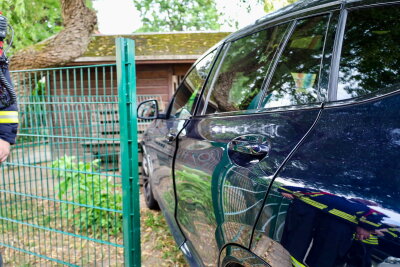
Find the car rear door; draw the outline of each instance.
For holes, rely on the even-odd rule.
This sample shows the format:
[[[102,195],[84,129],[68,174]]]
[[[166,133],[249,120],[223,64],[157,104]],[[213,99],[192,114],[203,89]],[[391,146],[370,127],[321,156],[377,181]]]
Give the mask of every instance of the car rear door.
[[[329,23],[335,24],[335,14],[327,14],[305,18],[269,27],[227,42],[212,72],[202,97],[206,104],[203,108],[200,101],[199,111],[200,115],[193,117],[179,137],[174,169],[177,195],[177,219],[187,239],[187,246],[208,266],[216,266],[220,248],[227,243],[235,243],[245,247],[249,247],[253,226],[262,209],[263,200],[270,185],[271,178],[284,159],[308,131],[317,118],[326,88],[323,81],[329,73],[331,46],[326,42]],[[268,88],[265,94],[264,88]]]
[[[326,104],[319,120],[312,132],[286,164],[274,181],[267,200],[267,205],[278,204],[273,216],[260,219],[256,229],[262,229],[265,225],[269,231],[269,239],[280,243],[294,261],[311,267],[322,266],[400,266],[400,163],[400,122],[399,118],[400,104],[400,51],[398,43],[400,36],[400,23],[398,17],[400,5],[391,3],[367,6],[361,2],[352,2],[342,14],[340,37],[337,46],[341,48],[337,54],[335,69],[332,73],[332,85],[330,92],[330,102]],[[262,250],[265,246],[265,238],[255,238],[252,246],[254,250]]]

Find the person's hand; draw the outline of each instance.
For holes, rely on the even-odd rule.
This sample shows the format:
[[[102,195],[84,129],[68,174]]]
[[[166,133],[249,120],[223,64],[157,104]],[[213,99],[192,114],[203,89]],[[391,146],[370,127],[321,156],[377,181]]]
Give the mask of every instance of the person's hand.
[[[388,229],[377,229],[379,230],[375,230],[374,233],[375,234],[379,236],[384,236],[386,231],[386,233],[389,232]]]
[[[4,162],[6,160],[10,153],[10,145],[9,143],[5,141],[0,139],[0,163]]]
[[[290,200],[294,199],[294,196],[292,194],[288,193],[281,193],[283,197],[284,197],[288,199],[292,199]]]
[[[356,238],[359,240],[364,240],[369,238],[371,234],[371,232],[361,227],[357,226],[356,231]]]

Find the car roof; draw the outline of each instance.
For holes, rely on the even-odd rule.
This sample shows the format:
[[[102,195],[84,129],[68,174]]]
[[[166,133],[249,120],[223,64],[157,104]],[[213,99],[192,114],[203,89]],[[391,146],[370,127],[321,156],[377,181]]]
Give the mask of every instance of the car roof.
[[[329,8],[331,6],[338,6],[342,4],[358,2],[362,4],[364,3],[368,4],[372,4],[388,2],[398,2],[398,0],[301,0],[278,10],[270,13],[265,16],[258,19],[253,23],[233,33],[227,37],[224,41],[228,41],[236,39],[239,37],[247,34],[259,27],[266,24],[272,23],[276,20],[279,20],[285,17],[290,17],[299,14],[306,13],[313,10],[325,8]]]
[[[342,3],[345,1],[343,0],[334,1],[330,0],[301,0],[292,4],[270,13],[258,19],[253,23],[233,33],[226,38],[225,41],[228,41],[232,39],[235,39],[240,36],[252,31],[254,28],[258,28],[261,25],[270,23],[277,19],[295,14],[299,12],[303,13],[308,10],[320,7],[337,5]]]
[[[400,0],[299,0],[293,4],[289,5],[278,10],[270,13],[258,19],[253,23],[231,34],[216,44],[212,47],[203,55],[207,55],[207,54],[221,46],[223,43],[238,39],[243,36],[247,35],[266,24],[274,23],[274,21],[280,20],[286,17],[291,17],[299,14],[307,13],[311,11],[336,6],[343,4],[351,4],[356,2],[363,4],[373,4],[389,2],[391,3],[396,2],[400,2]],[[194,65],[203,58],[204,57],[200,57]]]

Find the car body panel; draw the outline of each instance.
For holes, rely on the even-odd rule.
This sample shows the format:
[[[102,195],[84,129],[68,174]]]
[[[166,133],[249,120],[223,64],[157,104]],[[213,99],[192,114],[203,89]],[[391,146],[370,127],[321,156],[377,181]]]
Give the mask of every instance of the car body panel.
[[[269,204],[280,203],[279,211],[271,212],[277,216],[273,220],[277,227],[271,226],[266,231],[269,237],[276,241],[281,241],[284,229],[282,225],[286,219],[286,212],[293,203],[282,197],[279,191],[280,187],[310,189],[316,192],[324,192],[329,195],[330,199],[326,199],[321,202],[328,206],[320,211],[312,221],[315,225],[317,220],[324,221],[325,232],[333,233],[327,236],[333,241],[332,234],[345,237],[346,233],[336,230],[339,224],[354,230],[356,226],[330,211],[334,209],[339,210],[348,209],[347,213],[356,216],[351,206],[361,211],[365,209],[374,210],[384,215],[374,222],[376,229],[385,229],[382,236],[377,235],[377,242],[369,253],[375,265],[391,262],[391,258],[400,258],[400,240],[397,230],[390,234],[387,229],[399,229],[400,225],[400,163],[398,159],[400,155],[400,121],[397,114],[400,109],[400,91],[390,96],[380,97],[359,104],[332,106],[324,110],[315,128],[299,149],[287,163],[274,182],[264,209],[268,213]],[[355,241],[351,244],[343,242],[343,246],[369,246],[359,241]],[[269,218],[259,220],[257,229],[261,229]],[[306,223],[301,220],[291,213],[291,219],[296,220],[298,224]],[[292,233],[292,238],[296,240],[296,234]],[[255,241],[252,247],[259,247]],[[323,246],[318,253],[322,254]]]
[[[153,193],[165,216],[168,218],[168,222],[173,230],[175,238],[178,244],[182,244],[185,240],[174,217],[175,211],[175,195],[172,174],[172,166],[176,145],[175,141],[168,141],[168,134],[172,133],[176,134],[184,121],[178,120],[174,120],[156,119],[149,127],[144,135],[142,144],[145,148],[146,154],[150,166],[150,177],[149,181],[154,189]]]
[[[258,109],[204,115],[200,111],[207,110],[200,105],[195,116],[184,119],[157,119],[147,132],[144,139],[153,169],[152,180],[155,195],[166,217],[175,238],[192,266],[213,266],[231,261],[244,265],[284,266],[299,265],[310,260],[310,266],[333,266],[332,261],[338,266],[368,266],[370,259],[377,267],[400,266],[400,174],[400,122],[398,115],[400,108],[400,95],[398,88],[390,87],[359,98],[336,101],[340,53],[347,11],[343,8],[369,5],[386,4],[390,1],[358,1],[302,1],[269,15],[246,28],[229,36],[224,42],[232,41],[272,25],[332,11],[319,78],[320,100],[333,102],[271,108],[264,108],[259,104]],[[334,252],[327,244],[338,244],[342,241],[340,251]],[[171,132],[178,137],[172,142],[166,139]],[[322,256],[324,261],[315,264]],[[342,251],[352,251],[348,255]],[[291,240],[297,240],[295,245]]]
[[[270,267],[270,265],[261,258],[246,248],[242,246],[235,244],[226,244],[221,250],[218,266],[229,266],[229,264],[239,264],[243,266],[266,266]],[[274,262],[274,266],[278,265],[283,267],[286,266],[284,262],[280,261],[281,262]],[[289,263],[290,265],[290,260]]]
[[[175,174],[177,187],[178,205],[177,218],[186,236],[202,259],[206,259],[205,266],[215,266],[218,255],[219,247],[228,242],[235,242],[244,246],[249,246],[251,231],[270,183],[272,176],[288,154],[310,128],[317,116],[319,109],[310,109],[305,111],[257,114],[250,114],[243,116],[204,118],[193,118],[185,129],[185,134],[179,137],[179,146],[176,159]],[[233,163],[227,152],[228,144],[237,137],[249,135],[263,136],[271,143],[270,154],[258,163],[243,167]]]

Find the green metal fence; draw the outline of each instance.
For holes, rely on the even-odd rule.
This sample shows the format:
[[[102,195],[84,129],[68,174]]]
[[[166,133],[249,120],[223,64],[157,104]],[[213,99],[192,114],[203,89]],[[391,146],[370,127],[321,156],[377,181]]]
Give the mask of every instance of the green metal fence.
[[[140,266],[140,244],[137,163],[137,148],[135,102],[135,85],[133,43],[124,39],[118,39],[117,44],[118,64],[80,67],[46,69],[12,72],[12,79],[19,96],[20,119],[19,134],[8,161],[0,168],[0,247],[0,251],[6,264],[10,266],[123,266],[126,260],[126,266]]]

